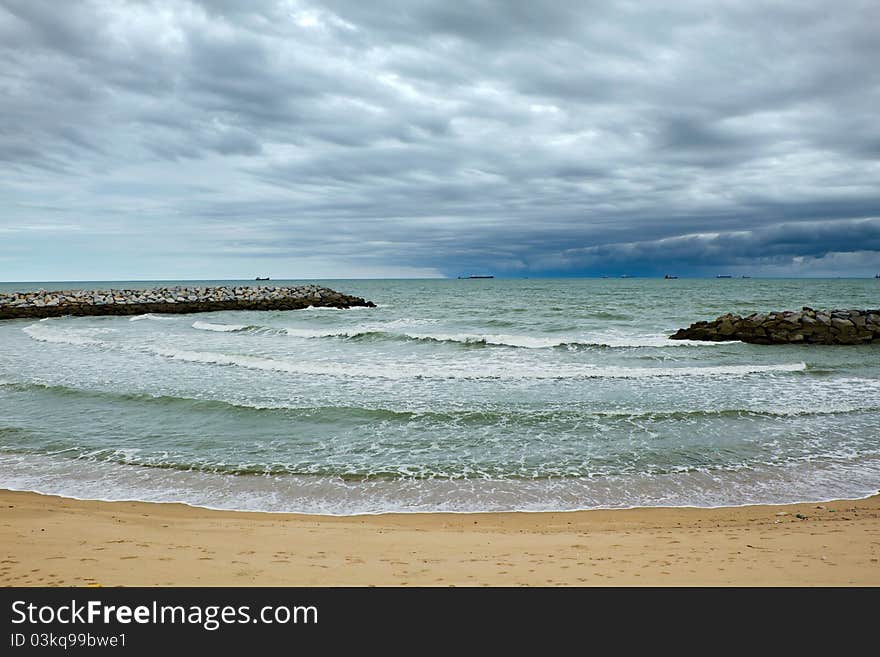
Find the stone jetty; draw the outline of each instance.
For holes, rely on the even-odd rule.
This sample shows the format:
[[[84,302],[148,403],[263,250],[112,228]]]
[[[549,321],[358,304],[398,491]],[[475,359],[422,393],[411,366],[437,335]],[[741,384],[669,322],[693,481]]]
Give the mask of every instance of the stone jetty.
[[[72,290],[0,293],[0,319],[55,317],[69,315],[79,316],[94,315],[134,315],[150,313],[190,313],[229,310],[289,310],[316,307],[349,308],[354,306],[375,307],[373,303],[362,298],[346,295],[316,284],[289,287],[277,286],[162,287],[144,289]]]
[[[744,317],[739,315],[725,314],[710,322],[700,321],[676,332],[670,339],[680,339],[711,341],[739,341],[758,344],[794,344],[857,345],[873,343],[880,344],[880,309],[866,310],[816,310],[804,306],[800,311],[788,311],[752,314]]]

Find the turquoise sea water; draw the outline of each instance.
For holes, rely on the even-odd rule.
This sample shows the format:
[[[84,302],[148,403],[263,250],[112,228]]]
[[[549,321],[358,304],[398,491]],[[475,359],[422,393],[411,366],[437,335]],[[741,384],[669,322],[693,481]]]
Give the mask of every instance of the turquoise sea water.
[[[656,505],[733,505],[865,496],[880,488],[880,345],[856,347],[778,346],[667,341],[676,328],[723,313],[814,308],[880,307],[880,280],[496,279],[327,281],[329,287],[375,301],[379,308],[17,320],[0,322],[0,486],[86,498],[179,501],[208,507],[338,514],[395,511],[543,510]],[[3,290],[153,286],[149,283],[0,284]]]

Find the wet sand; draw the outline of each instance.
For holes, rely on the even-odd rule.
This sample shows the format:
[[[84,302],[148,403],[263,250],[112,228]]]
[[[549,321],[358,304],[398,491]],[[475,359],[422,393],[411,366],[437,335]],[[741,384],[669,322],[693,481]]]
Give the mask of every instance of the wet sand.
[[[80,501],[31,493],[0,491],[0,585],[286,586],[671,585],[880,585],[880,495],[857,501],[709,509],[645,509],[551,513],[422,514],[339,517],[214,511],[173,504]]]

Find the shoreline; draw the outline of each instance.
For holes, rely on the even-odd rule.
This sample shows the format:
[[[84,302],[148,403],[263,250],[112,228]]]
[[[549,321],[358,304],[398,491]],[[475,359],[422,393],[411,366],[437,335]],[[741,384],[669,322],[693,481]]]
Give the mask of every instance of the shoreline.
[[[856,500],[710,508],[664,507],[570,511],[463,513],[397,513],[345,516],[214,510],[177,503],[92,501],[0,489],[0,545],[6,555],[0,563],[0,584],[7,586],[253,586],[317,586],[722,585],[787,586],[814,585],[880,586],[880,494]]]
[[[579,508],[518,509],[492,510],[413,510],[373,511],[342,513],[322,513],[306,511],[278,511],[254,509],[215,507],[178,500],[150,500],[130,498],[116,498],[79,497],[64,493],[51,493],[38,490],[0,487],[0,495],[7,493],[27,493],[43,497],[56,498],[77,502],[111,504],[142,504],[163,506],[168,505],[177,505],[198,511],[243,514],[258,514],[288,516],[299,516],[313,518],[351,518],[395,516],[469,515],[518,514],[559,514],[593,512],[643,511],[662,510],[713,510],[736,509],[755,507],[781,507],[807,505],[823,505],[831,503],[859,502],[880,496],[880,490],[855,497],[830,497],[784,502],[768,502],[709,505],[675,504],[665,505],[600,506]]]

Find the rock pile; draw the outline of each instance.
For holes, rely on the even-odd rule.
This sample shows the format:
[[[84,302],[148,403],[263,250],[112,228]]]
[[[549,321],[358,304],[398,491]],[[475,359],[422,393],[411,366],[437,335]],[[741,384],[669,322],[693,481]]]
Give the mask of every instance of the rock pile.
[[[267,286],[165,287],[136,290],[73,290],[0,293],[0,319],[53,317],[67,315],[132,315],[150,313],[188,313],[227,310],[288,310],[305,308],[310,306],[344,308],[356,306],[376,307],[373,303],[317,285],[306,285],[291,287]]]
[[[702,321],[680,330],[669,338],[679,340],[684,339],[710,341],[739,341],[758,344],[785,344],[802,343],[840,345],[856,345],[876,342],[880,345],[880,309],[868,310],[841,310],[825,311],[805,307],[800,311],[754,313],[745,317],[739,315],[725,314],[710,322]]]

